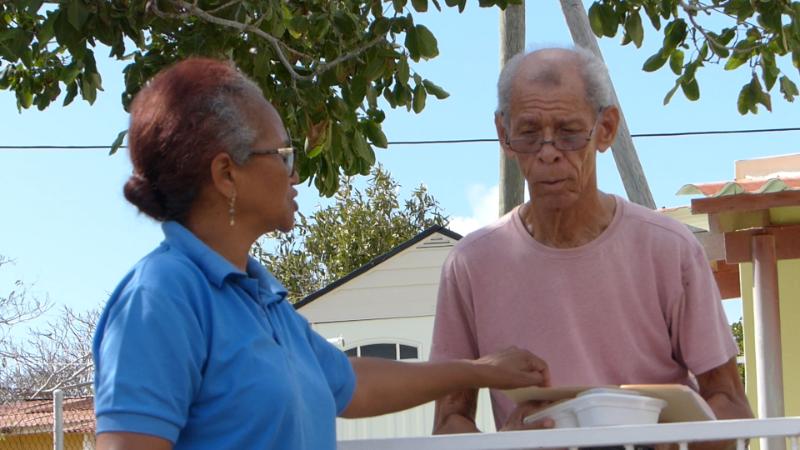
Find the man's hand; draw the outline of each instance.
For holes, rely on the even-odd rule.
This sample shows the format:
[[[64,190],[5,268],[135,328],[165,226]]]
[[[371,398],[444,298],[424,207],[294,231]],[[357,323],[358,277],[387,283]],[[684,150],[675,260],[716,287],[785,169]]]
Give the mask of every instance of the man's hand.
[[[524,418],[535,413],[540,410],[550,405],[553,402],[541,401],[529,401],[520,404],[513,410],[503,427],[499,431],[529,430],[536,429],[545,429],[552,428],[556,425],[551,418],[545,418],[526,424],[523,422]]]
[[[530,352],[516,347],[511,347],[500,352],[487,355],[473,362],[481,370],[487,387],[499,389],[507,389],[531,386],[548,386],[550,382],[550,377],[547,365],[543,360]]]

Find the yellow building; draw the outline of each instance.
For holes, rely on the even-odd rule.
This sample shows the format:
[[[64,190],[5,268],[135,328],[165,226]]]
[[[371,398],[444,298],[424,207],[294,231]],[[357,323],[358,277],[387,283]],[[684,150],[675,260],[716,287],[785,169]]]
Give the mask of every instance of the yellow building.
[[[692,213],[707,216],[708,233],[698,233],[713,266],[729,273],[724,277],[717,276],[723,294],[737,290],[742,299],[747,394],[754,412],[760,417],[800,416],[800,329],[797,325],[800,320],[800,154],[736,161],[735,179],[731,181],[686,185],[678,193],[699,194],[703,196],[692,201]],[[738,287],[724,282],[723,277],[729,281],[738,279]],[[738,277],[732,278],[728,275],[737,272]]]
[[[52,400],[33,400],[0,405],[0,450],[50,450],[54,449],[53,436],[53,425],[54,421],[53,404]],[[63,406],[64,450],[93,450],[95,446],[95,420],[93,406],[93,398],[64,399]]]

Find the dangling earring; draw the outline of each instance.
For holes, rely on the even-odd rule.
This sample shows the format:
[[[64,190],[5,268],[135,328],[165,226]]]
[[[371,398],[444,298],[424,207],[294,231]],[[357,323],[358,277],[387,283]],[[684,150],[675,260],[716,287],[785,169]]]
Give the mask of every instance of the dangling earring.
[[[234,191],[233,194],[229,200],[229,224],[232,228],[235,224],[235,207],[236,195],[236,191]]]

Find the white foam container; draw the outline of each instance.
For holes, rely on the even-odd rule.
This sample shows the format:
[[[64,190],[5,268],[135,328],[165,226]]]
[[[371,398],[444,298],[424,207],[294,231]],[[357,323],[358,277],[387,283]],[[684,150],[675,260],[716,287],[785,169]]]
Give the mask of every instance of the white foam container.
[[[523,422],[527,424],[550,417],[555,423],[555,428],[565,428],[646,424],[654,424],[658,422],[660,411],[668,404],[664,400],[641,395],[635,392],[627,390],[597,388],[580,393],[576,398],[561,402],[524,418]]]

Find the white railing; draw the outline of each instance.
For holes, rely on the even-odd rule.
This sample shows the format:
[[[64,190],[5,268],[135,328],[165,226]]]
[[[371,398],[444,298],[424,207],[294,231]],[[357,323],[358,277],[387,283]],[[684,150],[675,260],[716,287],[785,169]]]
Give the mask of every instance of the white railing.
[[[522,431],[495,433],[449,435],[387,439],[373,439],[338,441],[338,450],[512,450],[548,448],[569,448],[603,446],[624,446],[629,450],[638,444],[649,445],[665,443],[679,443],[681,450],[686,450],[689,442],[724,440],[737,440],[737,450],[743,450],[748,439],[762,438],[760,450],[775,450],[782,447],[787,441],[789,450],[800,450],[798,443],[800,436],[800,417],[735,420],[644,425]]]

